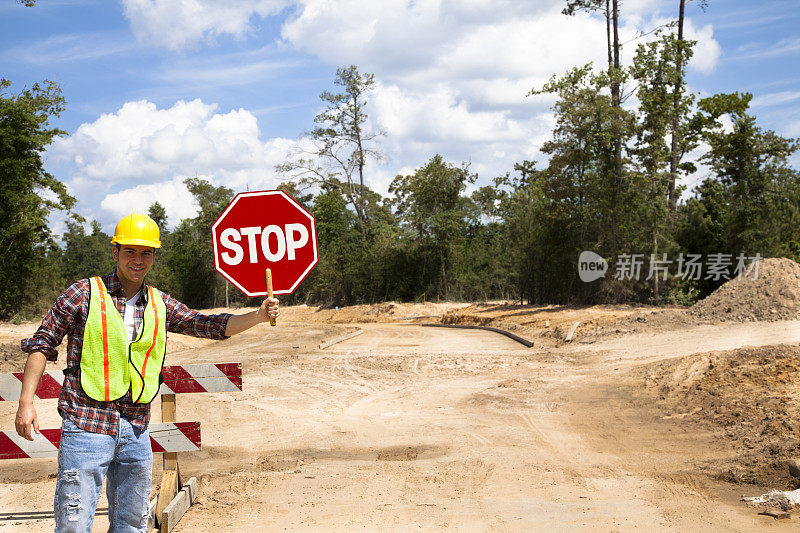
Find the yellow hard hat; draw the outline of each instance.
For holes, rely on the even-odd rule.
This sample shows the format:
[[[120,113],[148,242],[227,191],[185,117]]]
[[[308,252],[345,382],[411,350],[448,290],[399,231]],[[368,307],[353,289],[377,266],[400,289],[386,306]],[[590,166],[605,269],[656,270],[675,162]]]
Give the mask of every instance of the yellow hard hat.
[[[111,242],[123,245],[134,245],[151,246],[157,248],[161,248],[160,233],[157,224],[148,215],[136,213],[133,213],[120,220],[116,226],[114,235]]]

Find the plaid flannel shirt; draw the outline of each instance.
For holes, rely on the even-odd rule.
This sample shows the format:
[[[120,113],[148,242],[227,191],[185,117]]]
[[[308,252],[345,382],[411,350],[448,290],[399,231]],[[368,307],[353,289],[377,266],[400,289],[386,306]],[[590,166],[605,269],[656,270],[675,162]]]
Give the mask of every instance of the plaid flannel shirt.
[[[89,279],[74,282],[56,301],[33,336],[21,341],[22,350],[27,353],[41,351],[49,361],[56,361],[58,354],[56,348],[60,345],[64,336],[68,335],[67,354],[67,369],[79,367],[83,343],[83,335],[89,307],[90,291]],[[66,372],[58,404],[58,410],[62,417],[68,416],[77,426],[87,431],[116,436],[120,415],[129,421],[136,429],[143,430],[148,426],[150,415],[150,404],[133,404],[130,392],[118,400],[109,402],[96,401],[88,397],[80,387],[78,372]],[[167,331],[212,339],[227,339],[224,334],[230,314],[205,315],[189,308],[167,294],[163,294],[166,311]],[[102,278],[119,313],[124,316],[126,298],[116,271]],[[147,300],[147,291],[143,291],[135,304],[134,317],[137,330],[141,327]]]

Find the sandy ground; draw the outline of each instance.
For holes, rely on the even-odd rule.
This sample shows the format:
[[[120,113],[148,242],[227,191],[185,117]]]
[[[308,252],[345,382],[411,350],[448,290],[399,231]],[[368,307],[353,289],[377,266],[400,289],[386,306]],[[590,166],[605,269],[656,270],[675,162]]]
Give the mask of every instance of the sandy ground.
[[[277,328],[263,325],[220,343],[172,335],[167,363],[241,361],[245,372],[243,393],[180,395],[177,404],[178,419],[202,421],[203,451],[180,454],[181,473],[200,479],[202,495],[174,530],[180,532],[259,531],[443,531],[731,531],[796,530],[798,518],[776,521],[739,502],[741,495],[758,495],[773,487],[725,482],[710,474],[708,465],[735,459],[735,451],[714,431],[665,414],[662,407],[642,393],[643,370],[673,359],[701,357],[704,352],[800,342],[800,321],[690,326],[676,331],[650,331],[581,337],[567,345],[551,334],[537,335],[534,349],[487,331],[424,327],[396,319],[461,311],[466,306],[423,308],[350,311],[346,319],[336,320],[336,310],[287,309]],[[56,460],[15,460],[0,463],[0,512],[51,511]],[[496,313],[521,316],[518,332],[546,320],[566,324],[576,320],[594,320],[601,326],[634,310],[515,310],[507,306]],[[0,521],[2,531],[52,531],[52,518],[32,521]],[[0,343],[11,343],[33,332],[35,325],[0,325]],[[56,427],[55,400],[36,402],[42,427]],[[0,402],[0,427],[12,429],[16,402]],[[365,333],[321,351],[318,344],[358,328]],[[107,519],[100,514],[95,521],[95,532],[107,529]],[[156,459],[154,486],[160,478],[160,459]]]

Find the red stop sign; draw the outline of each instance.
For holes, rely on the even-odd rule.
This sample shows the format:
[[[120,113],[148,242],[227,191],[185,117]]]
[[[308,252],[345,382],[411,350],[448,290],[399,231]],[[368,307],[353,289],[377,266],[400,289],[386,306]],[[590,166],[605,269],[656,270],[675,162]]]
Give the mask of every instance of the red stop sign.
[[[212,226],[212,238],[216,270],[249,297],[267,295],[265,280],[265,268],[271,268],[274,294],[292,293],[318,262],[315,223],[313,216],[282,190],[238,193]]]

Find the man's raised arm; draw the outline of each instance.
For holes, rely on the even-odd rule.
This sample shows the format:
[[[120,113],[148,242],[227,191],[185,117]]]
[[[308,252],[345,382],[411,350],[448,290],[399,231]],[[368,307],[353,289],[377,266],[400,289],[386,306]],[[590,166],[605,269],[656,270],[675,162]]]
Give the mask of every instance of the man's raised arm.
[[[249,313],[231,316],[227,323],[225,331],[225,336],[231,336],[242,332],[260,323],[267,321],[270,317],[277,318],[280,313],[278,304],[280,302],[275,298],[267,298],[262,303],[260,308]]]

